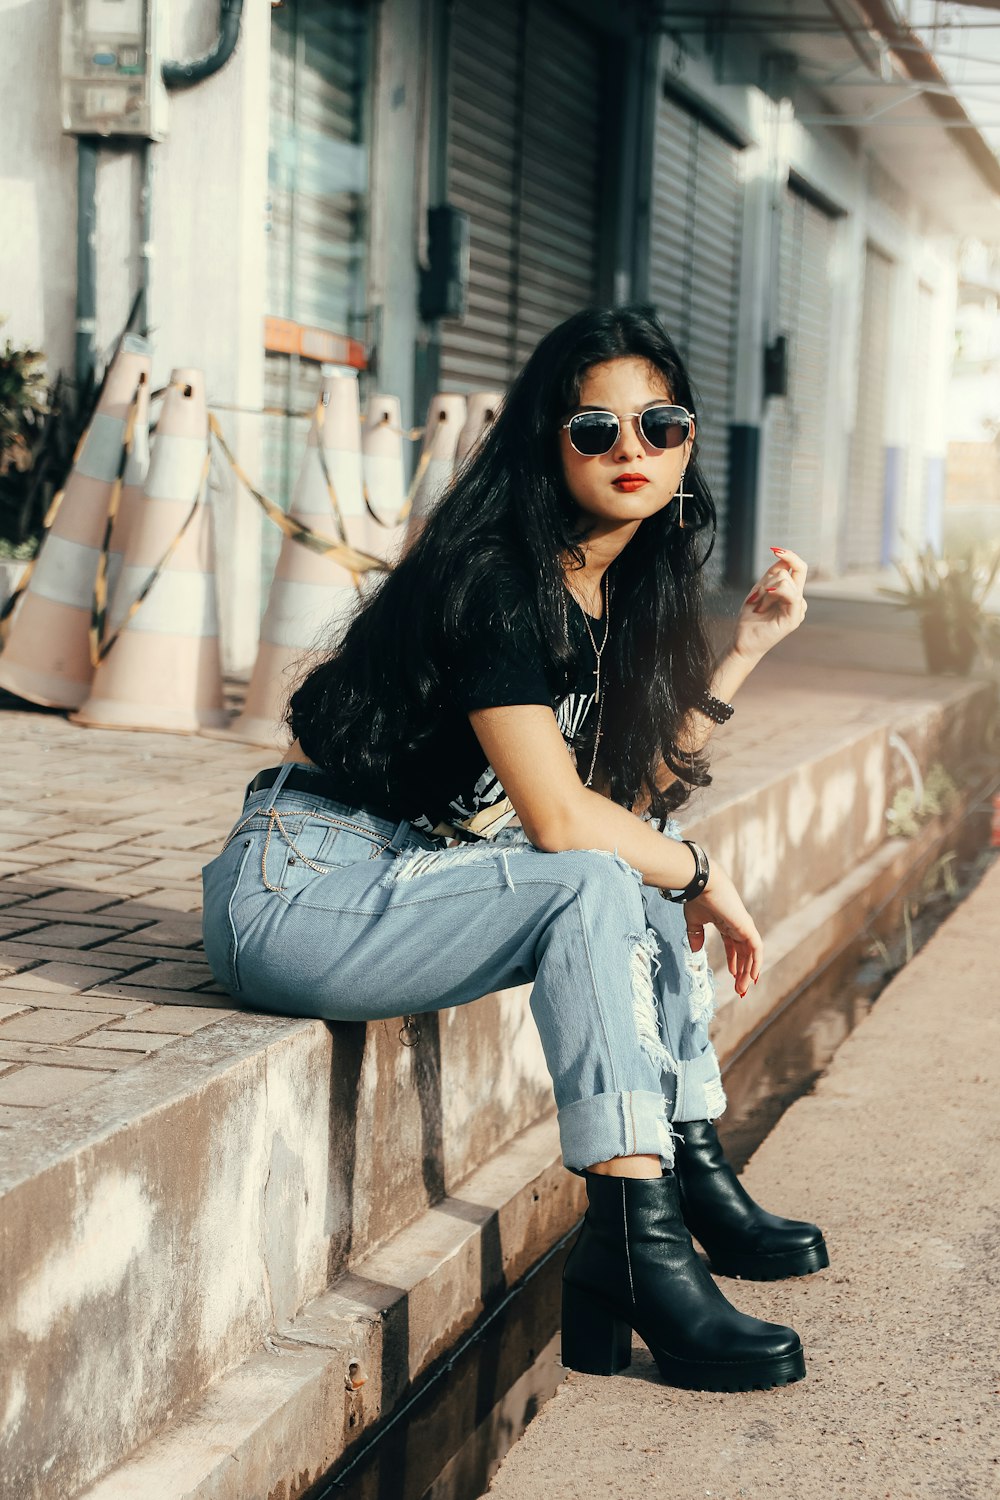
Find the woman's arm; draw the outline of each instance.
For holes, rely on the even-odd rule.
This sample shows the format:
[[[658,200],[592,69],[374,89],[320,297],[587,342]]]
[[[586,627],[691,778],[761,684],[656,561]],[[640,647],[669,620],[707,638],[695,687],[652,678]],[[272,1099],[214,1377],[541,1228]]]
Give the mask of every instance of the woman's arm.
[[[708,689],[710,694],[726,702],[730,701],[765,654],[800,624],[808,608],[803,593],[808,567],[798,555],[786,549],[774,549],[777,558],[745,598],[736,622],[731,643],[716,663]],[[682,753],[693,754],[705,748],[716,726],[716,722],[694,707],[686,714],[678,734],[678,747]],[[663,790],[677,778],[662,761],[656,776],[657,789]],[[650,803],[646,796],[632,807],[635,813],[643,813]]]
[[[539,704],[488,708],[473,711],[468,716],[481,745],[517,813],[530,842],[543,851],[596,850],[615,852],[641,874],[645,884],[678,891],[689,884],[695,873],[695,859],[683,842],[665,837],[630,811],[582,784],[551,708]],[[742,996],[759,975],[762,956],[761,938],[727,873],[717,861],[711,861],[709,883],[698,900],[687,907],[697,931],[696,948],[703,942],[702,923],[713,922],[721,934],[737,992]]]

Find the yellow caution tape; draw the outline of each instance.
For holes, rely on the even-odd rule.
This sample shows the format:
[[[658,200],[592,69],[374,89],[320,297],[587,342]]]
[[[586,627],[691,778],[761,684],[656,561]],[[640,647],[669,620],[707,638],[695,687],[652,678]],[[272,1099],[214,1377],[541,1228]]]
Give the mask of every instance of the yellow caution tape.
[[[209,427],[236,477],[269,519],[287,536],[320,555],[330,557],[354,575],[374,571],[386,573],[391,569],[385,560],[350,546],[343,542],[315,531],[284,511],[260,492],[252,483],[225,440],[216,416],[209,413]]]
[[[141,392],[146,380],[145,372],[141,372],[127,414],[122,446],[115,478],[109,497],[103,538],[96,569],[93,591],[90,623],[88,632],[91,666],[97,668],[113,641],[104,644],[107,607],[107,571],[113,527],[119,510],[125,472],[134,440],[135,424]]]

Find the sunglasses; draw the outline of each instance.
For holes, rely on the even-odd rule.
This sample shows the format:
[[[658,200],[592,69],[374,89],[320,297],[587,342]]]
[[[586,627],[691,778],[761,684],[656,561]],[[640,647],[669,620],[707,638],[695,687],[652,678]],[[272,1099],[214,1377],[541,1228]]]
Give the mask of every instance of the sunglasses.
[[[681,406],[669,404],[658,404],[637,412],[625,414],[625,419],[637,418],[640,435],[651,448],[665,450],[678,448],[684,443],[690,432],[694,415]],[[621,429],[621,421],[615,413],[602,410],[591,410],[578,413],[559,429],[568,431],[571,446],[583,456],[596,456],[608,453],[617,443]]]

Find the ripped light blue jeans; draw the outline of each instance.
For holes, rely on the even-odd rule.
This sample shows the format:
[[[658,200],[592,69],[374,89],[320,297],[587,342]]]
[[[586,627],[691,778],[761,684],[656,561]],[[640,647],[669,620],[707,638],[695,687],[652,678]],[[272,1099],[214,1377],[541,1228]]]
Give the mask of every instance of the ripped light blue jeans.
[[[218,983],[252,1009],[341,1021],[366,1021],[432,1012],[530,981],[532,1011],[554,1088],[564,1164],[575,1171],[624,1154],[658,1154],[665,1166],[673,1164],[673,1124],[718,1117],[726,1107],[718,1064],[707,1030],[714,1003],[714,980],[704,952],[691,953],[681,904],[665,902],[619,855],[603,851],[544,852],[531,844],[521,829],[505,829],[493,840],[450,847],[413,829],[322,797],[283,788],[284,772],[271,788],[251,794],[221,853],[204,868],[204,943]],[[667,820],[663,836],[680,837],[674,820]]]

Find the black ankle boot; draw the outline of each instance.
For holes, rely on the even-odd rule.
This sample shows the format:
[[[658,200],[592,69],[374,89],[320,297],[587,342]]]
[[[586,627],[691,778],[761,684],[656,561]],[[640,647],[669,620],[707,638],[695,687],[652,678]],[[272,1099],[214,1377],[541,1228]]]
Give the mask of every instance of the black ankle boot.
[[[822,1232],[815,1224],[778,1217],[760,1208],[745,1190],[726,1159],[714,1125],[709,1121],[678,1122],[675,1163],[684,1222],[707,1253],[712,1270],[718,1274],[757,1280],[770,1280],[807,1274],[830,1265]]]
[[[730,1305],[696,1254],[681,1216],[676,1177],[669,1171],[658,1179],[630,1179],[585,1173],[589,1205],[580,1234],[566,1261],[563,1278],[562,1363],[574,1370],[608,1376],[630,1365],[632,1328],[648,1346],[666,1383],[693,1390],[741,1391],[784,1384],[803,1378],[806,1369],[800,1341],[794,1330],[742,1314]]]

